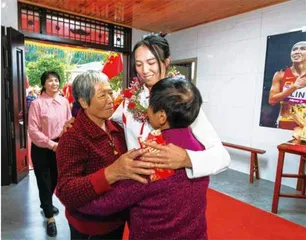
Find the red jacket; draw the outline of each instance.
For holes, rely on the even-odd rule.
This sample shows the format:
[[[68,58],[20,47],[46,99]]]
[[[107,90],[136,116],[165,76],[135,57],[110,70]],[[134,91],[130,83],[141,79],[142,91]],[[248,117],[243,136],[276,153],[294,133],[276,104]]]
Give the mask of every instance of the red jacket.
[[[66,208],[66,216],[69,222],[80,232],[91,235],[101,235],[112,231],[124,224],[124,216],[118,215],[108,218],[99,218],[91,219],[89,216],[83,215],[76,209],[88,203],[97,198],[104,192],[108,191],[111,188],[105,178],[104,172],[104,168],[113,163],[122,153],[126,152],[126,146],[123,129],[117,123],[107,120],[106,125],[113,139],[116,150],[119,154],[115,155],[114,150],[110,143],[107,133],[98,126],[87,117],[82,109],[78,115],[72,128],[60,138],[56,154],[58,170],[58,176],[57,195]]]
[[[207,235],[206,218],[205,214],[206,210],[206,193],[209,183],[209,177],[190,179],[187,177],[185,169],[179,169],[170,177],[146,184],[142,184],[132,180],[125,180],[117,182],[113,185],[113,189],[97,199],[79,209],[81,211],[88,214],[99,216],[106,216],[125,209],[129,209],[129,231],[130,229],[129,239],[138,240],[145,240],[149,239],[162,240],[166,239],[173,240],[207,240]],[[183,148],[198,151],[204,150],[203,146],[194,136],[189,128],[182,128],[178,129],[169,129],[162,131],[163,137],[167,143],[172,143]]]

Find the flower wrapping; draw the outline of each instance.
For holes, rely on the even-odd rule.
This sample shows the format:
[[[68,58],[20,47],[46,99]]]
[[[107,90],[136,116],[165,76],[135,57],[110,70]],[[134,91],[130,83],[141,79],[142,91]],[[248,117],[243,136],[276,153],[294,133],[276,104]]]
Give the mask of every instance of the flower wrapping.
[[[114,106],[114,111],[117,109],[123,100],[123,98],[121,94],[120,94],[114,99],[113,108]]]
[[[165,179],[174,174],[174,170],[170,169],[168,169],[154,168],[155,173],[151,175],[150,176],[150,181],[153,182],[154,182],[161,179]],[[162,136],[162,135],[160,130],[155,130],[150,133],[149,134],[145,141],[152,142],[163,145],[166,145],[166,142]],[[160,151],[150,147],[146,147],[141,140],[142,139],[138,139],[142,149],[143,148],[145,149],[149,152],[154,152],[158,153]]]
[[[147,120],[147,105],[142,102],[141,97],[142,89],[143,89],[139,79],[135,77],[130,84],[129,88],[123,91],[123,97],[128,100],[128,104],[127,108],[129,112],[133,115],[134,120],[143,123]]]

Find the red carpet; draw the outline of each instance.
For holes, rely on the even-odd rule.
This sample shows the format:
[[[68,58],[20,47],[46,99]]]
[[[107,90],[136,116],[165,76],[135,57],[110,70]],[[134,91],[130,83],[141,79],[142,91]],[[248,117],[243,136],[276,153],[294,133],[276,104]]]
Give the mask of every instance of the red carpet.
[[[208,197],[207,215],[208,229],[208,235],[210,240],[215,239],[220,239],[263,240],[291,240],[306,239],[306,228],[286,220],[271,213],[266,212],[262,210],[211,189],[209,189],[207,197]]]
[[[208,232],[209,240],[299,240],[306,239],[306,228],[286,220],[271,213],[266,212],[262,210],[211,189],[209,189],[207,195],[208,201],[207,214]],[[126,227],[123,239],[128,239],[128,228]]]

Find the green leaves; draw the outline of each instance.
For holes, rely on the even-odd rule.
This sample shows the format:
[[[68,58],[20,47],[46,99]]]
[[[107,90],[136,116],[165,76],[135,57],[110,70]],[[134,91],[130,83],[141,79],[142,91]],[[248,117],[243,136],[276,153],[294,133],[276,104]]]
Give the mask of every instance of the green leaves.
[[[114,77],[109,80],[110,85],[113,90],[116,91],[117,91],[122,88],[123,74],[123,72],[121,72],[121,73]]]
[[[40,86],[40,77],[44,71],[55,71],[61,76],[60,88],[62,88],[68,80],[71,74],[70,72],[76,65],[80,65],[93,62],[105,62],[108,56],[108,52],[87,49],[85,48],[83,49],[71,47],[72,48],[63,47],[59,45],[40,43],[30,41],[26,41],[25,48],[26,72],[30,86],[34,86],[36,85]],[[116,87],[120,84],[121,89],[121,81],[119,84],[115,78],[114,83]]]
[[[40,57],[39,57],[37,61],[35,62],[31,62],[27,65],[26,70],[26,75],[27,75],[30,86],[40,85],[40,78],[43,72],[46,71],[53,71],[57,72],[60,76],[61,79],[60,86],[61,89],[64,84],[66,79],[65,72],[65,63],[55,58],[55,56],[49,55],[44,55]]]

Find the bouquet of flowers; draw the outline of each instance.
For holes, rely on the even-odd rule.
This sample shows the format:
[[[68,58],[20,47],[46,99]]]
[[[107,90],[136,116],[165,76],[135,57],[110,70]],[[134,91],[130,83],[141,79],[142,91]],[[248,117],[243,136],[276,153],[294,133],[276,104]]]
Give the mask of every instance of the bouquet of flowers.
[[[123,97],[118,97],[115,101],[115,107],[118,107],[123,100],[123,99],[127,99],[128,101],[128,107],[127,105],[128,111],[132,113],[134,119],[139,122],[144,123],[147,119],[147,110],[148,106],[147,105],[147,101],[142,101],[141,97],[141,93],[143,89],[143,87],[140,81],[137,77],[134,77],[130,83],[130,87],[123,91],[123,94],[122,92]],[[177,71],[175,66],[171,66],[167,72],[167,77],[185,77],[178,71]]]
[[[141,102],[140,93],[141,95],[142,88],[139,79],[135,77],[132,81],[129,88],[123,91],[123,97],[129,100],[128,106],[128,110],[132,113],[135,120],[141,122],[145,122],[147,118],[147,106]]]
[[[293,134],[294,135],[292,136],[298,140],[306,141],[306,105],[304,104],[298,104],[296,105],[291,107],[291,113],[294,120],[298,125],[298,127],[294,128]]]
[[[175,66],[171,66],[167,71],[167,77],[180,77],[185,78],[185,76],[180,73],[176,68]]]

